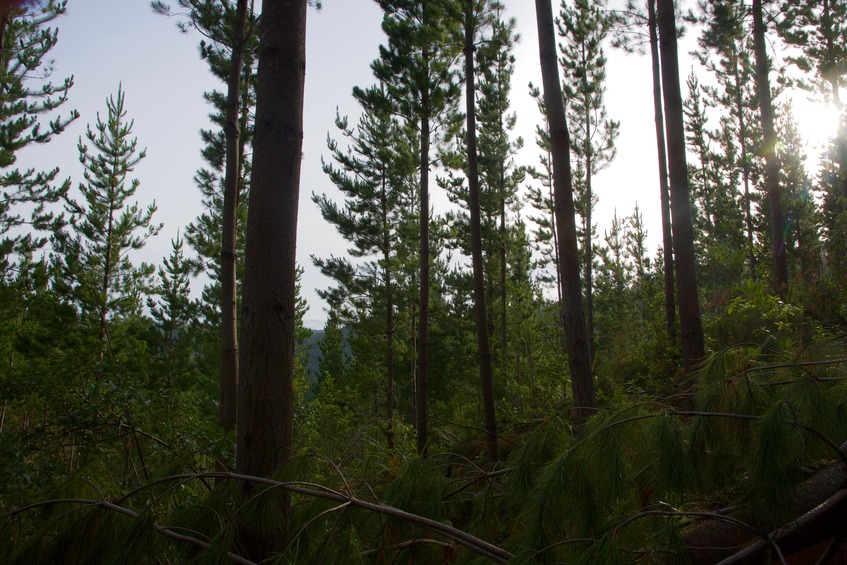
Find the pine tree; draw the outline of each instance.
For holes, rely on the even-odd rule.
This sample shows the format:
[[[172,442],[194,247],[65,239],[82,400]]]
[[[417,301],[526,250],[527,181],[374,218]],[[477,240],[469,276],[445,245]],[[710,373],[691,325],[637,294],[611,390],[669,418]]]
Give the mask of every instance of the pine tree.
[[[28,146],[47,143],[79,116],[75,109],[67,115],[45,122],[45,118],[55,114],[66,101],[70,89],[73,85],[73,77],[67,78],[55,85],[47,79],[51,71],[49,56],[58,39],[58,30],[49,26],[66,11],[66,1],[49,0],[36,6],[4,4],[0,20],[0,120],[0,190],[3,194],[0,204],[0,267],[5,272],[13,253],[29,253],[44,244],[44,238],[34,237],[33,230],[49,230],[54,217],[45,206],[62,200],[70,187],[70,179],[57,183],[58,167],[48,171],[20,170],[14,166],[19,152]],[[17,229],[25,226],[27,230],[22,233]]]
[[[296,241],[303,131],[303,112],[306,57],[306,3],[301,0],[264,0],[259,35],[256,122],[266,126],[256,131],[246,241],[242,329],[245,344],[240,350],[238,394],[236,468],[239,473],[267,477],[287,464],[293,453],[293,383],[296,364],[295,355],[297,309],[296,292]],[[279,546],[289,526],[291,495],[281,494],[274,531],[251,532],[240,529],[240,540],[249,556],[256,561],[264,560]],[[245,484],[241,488],[245,499],[249,499],[255,485]],[[289,64],[278,64],[278,56],[284,56]]]
[[[646,0],[646,14],[638,9],[634,0],[628,0],[624,13],[616,18],[618,24],[613,45],[621,48],[628,52],[641,52],[645,41],[649,46],[651,61],[655,128],[656,133],[659,176],[660,204],[662,223],[662,259],[664,290],[665,328],[668,338],[672,343],[676,341],[676,299],[674,287],[674,267],[669,184],[664,113],[663,107],[660,60],[656,7],[656,0]],[[644,27],[648,28],[646,35],[641,31]]]
[[[619,132],[619,123],[608,118],[604,103],[606,59],[602,45],[607,35],[612,23],[599,0],[563,0],[558,25],[560,55],[559,59],[563,72],[563,91],[568,104],[568,118],[572,140],[571,148],[576,160],[576,169],[584,173],[576,176],[581,182],[577,183],[582,189],[578,199],[577,208],[582,217],[582,235],[583,271],[585,294],[586,331],[588,335],[591,358],[594,358],[593,299],[593,260],[592,242],[594,231],[592,212],[597,198],[593,188],[593,181],[596,175],[614,159],[615,151],[614,144]]]
[[[336,383],[340,384],[345,382],[346,370],[343,329],[336,309],[331,306],[324,328],[324,333],[319,345],[320,354],[319,363],[319,382],[323,379],[330,378]]]
[[[767,54],[767,27],[765,23],[763,4],[762,0],[752,0],[753,26],[753,38],[755,62],[755,81],[763,133],[761,151],[765,161],[765,177],[770,215],[771,247],[772,263],[775,287],[781,295],[788,292],[788,270],[784,237],[784,217],[782,207],[782,192],[779,182],[780,168],[777,152],[777,141],[770,78],[769,80],[770,60]]]
[[[686,146],[696,158],[696,163],[689,163],[689,175],[692,195],[699,204],[699,211],[702,216],[701,226],[697,226],[706,240],[714,235],[713,224],[714,209],[712,205],[716,188],[713,182],[713,176],[711,139],[706,112],[709,106],[703,101],[701,84],[693,70],[686,79],[688,95],[683,102],[683,110],[685,118],[686,134]]]
[[[741,198],[737,195],[741,168],[737,155],[736,134],[731,114],[721,116],[721,126],[716,129],[709,129],[707,111],[715,107],[717,95],[715,89],[702,86],[693,71],[687,79],[688,97],[683,104],[686,121],[686,142],[696,160],[689,164],[689,174],[695,206],[695,236],[702,266],[700,273],[709,279],[704,285],[710,287],[712,296],[718,296],[721,289],[740,282],[739,273],[743,272],[745,243],[742,235]]]
[[[663,97],[665,114],[673,229],[673,239],[683,363],[686,379],[683,387],[687,393],[693,383],[694,370],[705,354],[704,338],[700,316],[700,308],[697,285],[694,239],[689,198],[689,184],[685,148],[684,120],[680,86],[675,5],[673,0],[659,0],[657,7],[657,21],[660,45]]]
[[[643,322],[646,318],[646,309],[651,302],[649,278],[651,267],[651,263],[646,246],[647,242],[647,232],[641,211],[637,203],[633,213],[627,220],[627,229],[624,235],[627,255],[634,264],[634,278],[639,308]]]
[[[108,116],[103,120],[98,113],[94,131],[88,126],[84,142],[81,137],[78,144],[85,181],[79,185],[82,201],[65,196],[65,205],[73,230],[64,227],[55,233],[53,261],[59,270],[66,290],[86,318],[98,327],[101,357],[108,337],[108,322],[113,315],[125,316],[141,309],[140,294],[147,292],[153,268],[144,264],[136,268],[128,254],[144,247],[148,238],[157,234],[162,226],[150,223],[156,208],[155,203],[143,208],[130,201],[139,187],[139,180],[127,178],[147,152],[137,149],[137,139],[131,137],[133,120],[126,121],[125,94],[120,87],[117,94],[106,99]]]
[[[824,219],[827,236],[827,252],[830,262],[837,271],[844,270],[844,257],[847,246],[844,235],[847,222],[847,116],[843,99],[843,90],[847,84],[847,37],[845,33],[845,23],[847,16],[847,4],[837,0],[823,0],[819,2],[802,2],[798,0],[783,0],[779,5],[780,16],[777,20],[777,28],[781,36],[788,44],[801,50],[801,54],[787,59],[807,74],[801,80],[801,86],[812,91],[817,91],[825,103],[833,104],[841,114],[836,135],[826,153],[820,180],[824,190]]]
[[[847,37],[845,37],[845,21],[847,21],[847,4],[837,0],[822,0],[818,2],[809,2],[798,0],[782,0],[779,5],[778,31],[783,39],[789,44],[802,50],[802,56],[791,56],[788,60],[807,73],[813,73],[811,77],[804,78],[800,85],[809,90],[816,90],[823,95],[825,100],[834,104],[839,108],[843,107],[841,89],[847,86],[847,79],[844,72],[844,66],[847,61]]]
[[[556,290],[557,304],[561,311],[562,291],[558,261],[558,248],[556,234],[555,204],[553,190],[552,150],[546,114],[540,89],[530,84],[530,94],[537,102],[539,110],[545,121],[545,126],[537,125],[535,131],[535,142],[541,153],[539,160],[541,168],[529,167],[527,171],[530,177],[541,185],[528,185],[527,199],[532,207],[537,213],[528,217],[533,223],[533,247],[541,256],[533,262],[533,268],[536,269],[539,282],[546,285],[553,284]],[[548,272],[552,266],[553,273]]]
[[[327,259],[311,258],[324,274],[337,281],[338,288],[318,292],[322,297],[338,304],[339,308],[350,308],[346,321],[367,320],[357,333],[385,335],[382,362],[385,372],[386,408],[386,430],[389,449],[394,448],[395,316],[398,287],[402,275],[400,251],[404,237],[401,231],[406,207],[412,199],[410,180],[415,174],[415,156],[409,129],[402,126],[388,112],[385,104],[372,105],[366,101],[384,96],[384,90],[377,87],[363,92],[360,98],[364,111],[356,128],[349,127],[346,118],[337,117],[336,124],[352,147],[345,152],[334,139],[328,142],[334,163],[323,163],[324,171],[345,196],[344,206],[340,207],[325,195],[313,195],[312,199],[319,206],[323,218],[335,227],[343,237],[353,245],[349,250],[350,256],[370,259],[355,267],[346,259],[334,257]],[[384,312],[384,319],[374,328],[372,319],[379,312]]]
[[[380,58],[371,63],[374,75],[384,83],[393,111],[417,127],[420,138],[420,175],[419,204],[420,210],[419,293],[417,340],[416,430],[418,451],[423,454],[428,443],[429,331],[431,273],[429,171],[432,162],[431,147],[438,144],[437,131],[448,126],[449,110],[455,105],[458,89],[451,69],[458,52],[459,19],[453,17],[448,9],[455,0],[377,0],[384,12],[383,29],[388,39],[388,45],[380,47]]]
[[[489,338],[483,266],[483,251],[481,219],[480,186],[476,122],[476,92],[474,56],[478,22],[482,11],[487,7],[485,2],[478,8],[472,0],[466,0],[464,14],[464,38],[466,122],[467,126],[466,137],[468,190],[468,206],[470,217],[470,231],[471,241],[475,315],[480,377],[482,389],[484,417],[485,421],[487,462],[492,469],[499,458],[491,355]]]
[[[166,388],[170,388],[174,379],[182,377],[190,366],[192,353],[187,333],[196,316],[196,304],[190,297],[190,282],[191,266],[184,254],[184,241],[179,234],[171,240],[172,248],[171,255],[165,259],[158,269],[159,284],[153,293],[159,298],[148,297],[147,304],[151,317],[162,338],[162,358]]]
[[[500,357],[507,355],[507,280],[509,268],[507,256],[523,243],[509,224],[508,213],[518,205],[517,199],[518,189],[525,176],[524,168],[515,166],[514,155],[523,145],[523,139],[512,140],[510,135],[515,126],[517,114],[510,111],[511,82],[514,71],[514,44],[517,38],[514,19],[504,20],[504,5],[494,1],[491,5],[490,36],[479,44],[476,55],[479,76],[477,105],[479,160],[482,204],[486,218],[484,225],[494,225],[494,218],[499,218],[496,234],[491,237],[484,235],[484,241],[490,241],[493,248],[487,249],[485,255],[489,257],[488,280],[489,294],[489,308],[492,312],[491,318],[495,319],[495,293],[499,299],[499,315]],[[499,283],[493,283],[495,267],[499,272]]]
[[[189,25],[199,30],[211,42],[202,41],[200,46],[201,56],[207,60],[212,72],[228,84],[225,96],[217,92],[207,93],[206,97],[221,113],[213,117],[223,128],[223,139],[209,132],[202,132],[208,145],[203,156],[218,170],[223,169],[223,178],[219,179],[216,174],[205,170],[198,173],[198,182],[207,198],[208,213],[200,218],[198,225],[189,226],[189,240],[203,254],[214,253],[217,268],[214,279],[219,288],[220,298],[217,302],[220,309],[221,332],[219,376],[221,397],[219,419],[224,431],[230,431],[236,422],[236,395],[238,376],[237,306],[239,259],[244,246],[238,225],[244,221],[245,183],[243,179],[247,172],[243,158],[251,137],[249,118],[253,104],[252,93],[255,86],[253,67],[256,55],[256,36],[254,32],[257,18],[246,0],[237,0],[236,5],[216,0],[179,0],[179,5],[187,10],[186,20],[177,24],[185,31]],[[214,227],[213,241],[219,234],[220,242],[216,249],[206,249],[203,240],[211,235],[203,227]],[[157,13],[172,15],[170,8],[159,0],[150,4]],[[203,226],[211,220],[211,226]]]
[[[742,192],[746,240],[747,267],[750,277],[754,276],[757,261],[754,238],[755,227],[752,209],[754,198],[750,188],[758,182],[758,172],[761,167],[754,163],[756,140],[761,139],[761,133],[756,119],[757,109],[751,55],[743,22],[747,11],[743,1],[732,0],[712,0],[701,4],[705,28],[698,42],[700,49],[696,54],[698,59],[717,80],[719,88],[706,88],[710,104],[726,109],[726,114],[722,118],[722,126],[725,130],[722,136],[723,164],[729,176],[736,176],[739,169],[743,188]],[[726,187],[733,192],[737,191],[737,182]]]
[[[821,229],[823,225],[823,216],[820,208],[817,204],[812,181],[806,169],[806,157],[804,143],[791,104],[782,104],[778,111],[777,133],[780,140],[781,184],[785,191],[784,196],[786,216],[786,241],[787,255],[792,259],[791,264],[794,268],[792,272],[792,280],[802,281],[809,289],[820,283],[822,260]]]
[[[552,10],[548,0],[536,0],[536,12],[539,41],[539,53],[542,72],[544,101],[547,112],[550,133],[558,246],[559,267],[562,284],[562,313],[572,384],[574,407],[574,421],[577,429],[581,429],[596,404],[596,396],[591,367],[589,340],[586,332],[577,253],[577,238],[574,212],[570,156],[570,140],[558,72]]]
[[[481,35],[475,50],[476,111],[483,259],[483,267],[489,332],[492,342],[496,334],[499,338],[499,348],[495,352],[501,357],[507,353],[506,324],[507,308],[506,279],[509,267],[506,258],[513,250],[509,248],[518,244],[510,217],[519,205],[517,193],[525,174],[524,168],[516,166],[513,157],[523,144],[522,138],[510,139],[516,122],[516,114],[510,110],[511,81],[514,70],[514,20],[504,21],[503,16],[504,7],[498,2],[494,2],[481,13]],[[466,161],[462,149],[457,149],[448,161],[450,168],[446,178],[438,178],[438,184],[447,190],[449,200],[461,208],[446,215],[456,236],[456,244],[466,256],[471,254],[470,221],[467,209],[468,193],[464,173],[457,175],[453,172],[466,169]]]

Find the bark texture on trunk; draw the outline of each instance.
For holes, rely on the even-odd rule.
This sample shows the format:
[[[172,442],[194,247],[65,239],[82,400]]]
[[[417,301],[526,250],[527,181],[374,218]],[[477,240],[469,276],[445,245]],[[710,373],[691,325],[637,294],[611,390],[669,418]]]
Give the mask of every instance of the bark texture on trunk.
[[[419,272],[420,280],[417,345],[416,404],[416,447],[419,455],[425,455],[428,442],[428,375],[429,319],[430,263],[429,224],[429,160],[430,138],[429,101],[425,94],[422,101],[420,163],[420,242],[419,257],[420,263]]]
[[[705,354],[697,284],[693,229],[691,215],[685,146],[684,118],[679,76],[676,20],[673,0],[658,0],[657,17],[660,47],[663,99],[665,116],[672,219],[674,257],[680,325],[681,348],[685,377],[682,387],[684,392],[690,391],[697,366]]]
[[[775,129],[772,99],[768,74],[770,65],[766,50],[766,30],[763,17],[762,0],[753,0],[752,8],[754,24],[753,32],[755,61],[755,80],[763,132],[763,155],[765,159],[765,177],[770,211],[772,260],[777,292],[784,296],[788,289],[788,275],[786,251],[784,236],[784,222],[779,181],[779,165],[776,153],[777,139]]]
[[[10,15],[0,12],[0,63],[3,63],[4,58],[6,54],[5,52],[6,48],[5,46],[6,40],[6,31],[8,24],[9,19]]]
[[[242,317],[241,377],[238,384],[237,444],[237,473],[267,477],[287,464],[292,451],[292,387],[295,356],[295,254],[303,132],[303,103],[305,74],[306,2],[302,0],[264,0],[261,19],[253,164],[246,246]],[[285,536],[290,515],[290,495],[277,493],[281,500],[279,526],[276,532],[256,534],[246,528],[241,531],[240,540],[252,560],[261,561],[277,548]],[[246,499],[252,495],[252,487],[245,483],[243,493]]]
[[[658,157],[660,198],[663,241],[663,261],[664,301],[666,330],[669,340],[673,345],[676,341],[676,299],[674,287],[674,264],[670,209],[670,198],[669,191],[664,119],[662,100],[661,69],[659,58],[656,12],[656,0],[647,0],[648,17],[652,70],[654,112]]]
[[[596,395],[591,370],[588,339],[586,334],[574,212],[570,156],[570,143],[560,83],[552,11],[550,0],[535,0],[544,103],[547,109],[552,146],[553,179],[560,277],[562,284],[562,311],[574,403],[574,424],[577,429],[581,429],[586,419],[593,411],[596,405]]]
[[[694,565],[703,565],[717,563],[758,563],[769,562],[768,553],[776,544],[786,556],[833,537],[844,531],[847,520],[847,497],[843,488],[847,479],[847,467],[841,462],[813,475],[798,487],[791,512],[795,519],[769,534],[770,539],[756,540],[761,537],[756,531],[741,526],[738,522],[750,525],[760,531],[767,531],[767,526],[753,522],[748,509],[729,514],[726,520],[709,520],[696,526],[685,534],[684,541],[688,555]],[[772,554],[770,559],[778,559]]]
[[[506,206],[505,197],[501,197],[500,204],[500,225],[499,229],[500,237],[500,324],[500,357],[502,363],[507,358],[508,338],[507,295],[507,271],[508,267],[507,256]],[[502,168],[500,183],[501,191],[505,191],[505,182]]]
[[[466,83],[467,148],[470,221],[476,328],[486,437],[487,461],[490,467],[494,466],[499,458],[498,450],[492,363],[489,338],[483,267],[480,190],[479,185],[479,171],[477,149],[475,108],[474,41],[475,30],[474,21],[474,0],[465,0],[465,42],[464,46]]]
[[[240,103],[242,83],[247,5],[247,0],[238,0],[233,32],[233,41],[228,80],[225,134],[226,145],[221,260],[221,312],[222,318],[220,372],[220,400],[219,423],[227,433],[235,426],[237,407],[238,357],[237,321],[236,269],[237,213],[240,187],[241,155],[241,144]]]

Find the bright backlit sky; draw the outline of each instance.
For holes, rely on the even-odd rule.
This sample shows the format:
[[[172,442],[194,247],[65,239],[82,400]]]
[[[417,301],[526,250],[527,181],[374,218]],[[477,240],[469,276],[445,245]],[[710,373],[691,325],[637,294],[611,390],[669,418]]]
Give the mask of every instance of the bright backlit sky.
[[[72,74],[76,82],[63,112],[76,108],[82,117],[48,145],[31,149],[20,158],[19,165],[47,169],[59,165],[62,177],[71,176],[75,187],[83,177],[76,146],[88,123],[95,124],[97,111],[105,115],[105,99],[123,85],[128,116],[135,121],[133,132],[148,155],[133,173],[141,182],[136,197],[143,206],[154,199],[159,207],[154,219],[165,224],[161,234],[144,249],[138,259],[157,264],[170,253],[170,240],[202,211],[200,196],[192,177],[201,166],[199,129],[207,127],[209,109],[201,94],[213,88],[223,90],[224,86],[211,76],[197,54],[198,35],[181,33],[174,26],[174,21],[151,13],[148,0],[70,0],[67,14],[58,21],[59,43],[53,51],[55,83]],[[383,41],[380,10],[372,0],[323,0],[323,10],[308,15],[305,131],[298,240],[298,261],[306,270],[301,284],[310,307],[306,325],[320,329],[327,314],[314,289],[331,285],[312,265],[309,256],[344,255],[347,245],[323,220],[310,198],[312,192],[338,194],[321,170],[320,155],[327,155],[326,135],[338,136],[334,123],[336,107],[354,123],[359,110],[351,96],[351,88],[373,83],[369,63],[378,56],[378,45]],[[600,199],[596,214],[601,236],[616,208],[619,216],[630,215],[637,200],[649,229],[651,248],[661,241],[649,57],[626,55],[608,49],[607,109],[610,117],[622,122],[616,160],[595,179],[595,190]],[[519,157],[520,164],[537,164],[533,131],[540,117],[527,92],[527,82],[540,83],[534,5],[530,0],[507,0],[508,15],[517,18],[521,41],[516,49],[516,71],[513,81],[513,104],[518,114],[517,134],[524,136],[526,148]],[[794,112],[807,121],[815,118],[802,94],[795,97],[800,108]],[[431,188],[437,211],[445,209],[446,197],[435,187]],[[682,57],[681,75],[687,75],[693,63]],[[623,4],[623,0],[611,0],[612,8]]]

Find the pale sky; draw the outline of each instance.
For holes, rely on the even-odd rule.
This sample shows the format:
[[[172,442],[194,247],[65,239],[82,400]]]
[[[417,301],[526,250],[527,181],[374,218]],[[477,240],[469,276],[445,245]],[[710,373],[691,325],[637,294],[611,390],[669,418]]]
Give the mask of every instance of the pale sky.
[[[202,99],[203,91],[225,87],[210,74],[198,55],[199,35],[179,33],[172,20],[151,13],[148,0],[69,0],[67,14],[58,20],[59,42],[52,52],[55,84],[72,74],[76,83],[62,112],[77,109],[82,117],[48,145],[30,149],[20,158],[19,165],[47,169],[59,165],[61,178],[71,176],[74,187],[83,179],[76,144],[88,123],[95,124],[97,111],[105,115],[105,99],[123,85],[128,116],[135,121],[133,132],[148,154],[133,174],[141,181],[136,197],[142,206],[155,199],[159,209],[154,219],[165,224],[161,234],[144,249],[138,259],[157,264],[170,253],[170,240],[202,211],[200,194],[192,177],[201,166],[199,129],[207,127],[210,108]],[[353,87],[374,83],[369,66],[383,40],[380,10],[372,0],[323,0],[323,10],[308,14],[304,142],[298,236],[298,261],[306,270],[301,284],[310,307],[306,325],[319,329],[327,316],[315,290],[333,284],[313,267],[308,256],[346,255],[347,245],[321,217],[310,197],[312,193],[339,194],[321,171],[321,155],[327,156],[326,135],[338,136],[334,123],[336,107],[354,123],[360,110],[350,94]],[[607,48],[607,109],[610,118],[621,121],[616,160],[594,180],[599,201],[595,216],[601,238],[616,208],[619,216],[630,215],[637,200],[647,226],[653,251],[661,240],[650,62],[648,57],[625,55]],[[507,15],[517,19],[521,40],[517,47],[512,101],[518,115],[517,134],[525,137],[525,148],[518,158],[520,164],[537,165],[534,128],[540,117],[527,92],[527,82],[541,84],[533,1],[507,0]],[[444,210],[446,198],[435,185],[431,189],[437,212]],[[687,75],[692,64],[681,52],[681,75]],[[624,0],[611,0],[612,7],[622,5]],[[193,286],[199,292],[202,280]]]

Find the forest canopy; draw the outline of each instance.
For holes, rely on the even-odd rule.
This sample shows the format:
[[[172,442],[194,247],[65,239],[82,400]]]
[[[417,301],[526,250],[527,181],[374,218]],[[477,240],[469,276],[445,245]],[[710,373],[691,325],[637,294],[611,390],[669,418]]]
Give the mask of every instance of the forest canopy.
[[[139,257],[165,226],[140,168],[151,152],[134,121],[140,96],[117,84],[75,143],[79,175],[66,176],[54,147],[82,117],[71,105],[75,79],[53,71],[66,0],[0,3],[0,561],[6,563],[389,563],[633,563],[844,562],[847,558],[847,214],[847,6],[843,0],[536,0],[532,19],[516,21],[514,3],[495,0],[376,0],[383,31],[363,83],[329,93],[357,110],[349,116],[337,111],[320,162],[324,191],[303,183],[304,123],[306,80],[333,70],[309,66],[307,19],[336,7],[303,0],[157,0],[149,3],[163,34],[187,33],[217,86],[197,100],[210,114],[194,149],[203,159],[190,188],[202,210],[175,230],[167,255],[151,263]],[[628,86],[651,94],[650,104],[617,115],[609,103],[611,60],[648,60],[650,72]],[[641,136],[645,176],[631,170],[627,187],[603,184],[628,150],[622,134],[635,113],[653,119]],[[326,306],[322,330],[307,329],[304,269],[319,270],[327,284],[314,290]],[[344,243],[298,264],[303,235]],[[792,101],[806,97],[833,123],[799,121]],[[534,61],[516,58],[519,32],[532,28]],[[629,210],[616,207],[623,192],[636,188],[652,195]],[[322,218],[298,236],[298,212],[308,207]],[[520,64],[536,69],[531,84],[518,84]],[[41,166],[20,165],[37,149]],[[517,123],[536,120],[526,140]]]

